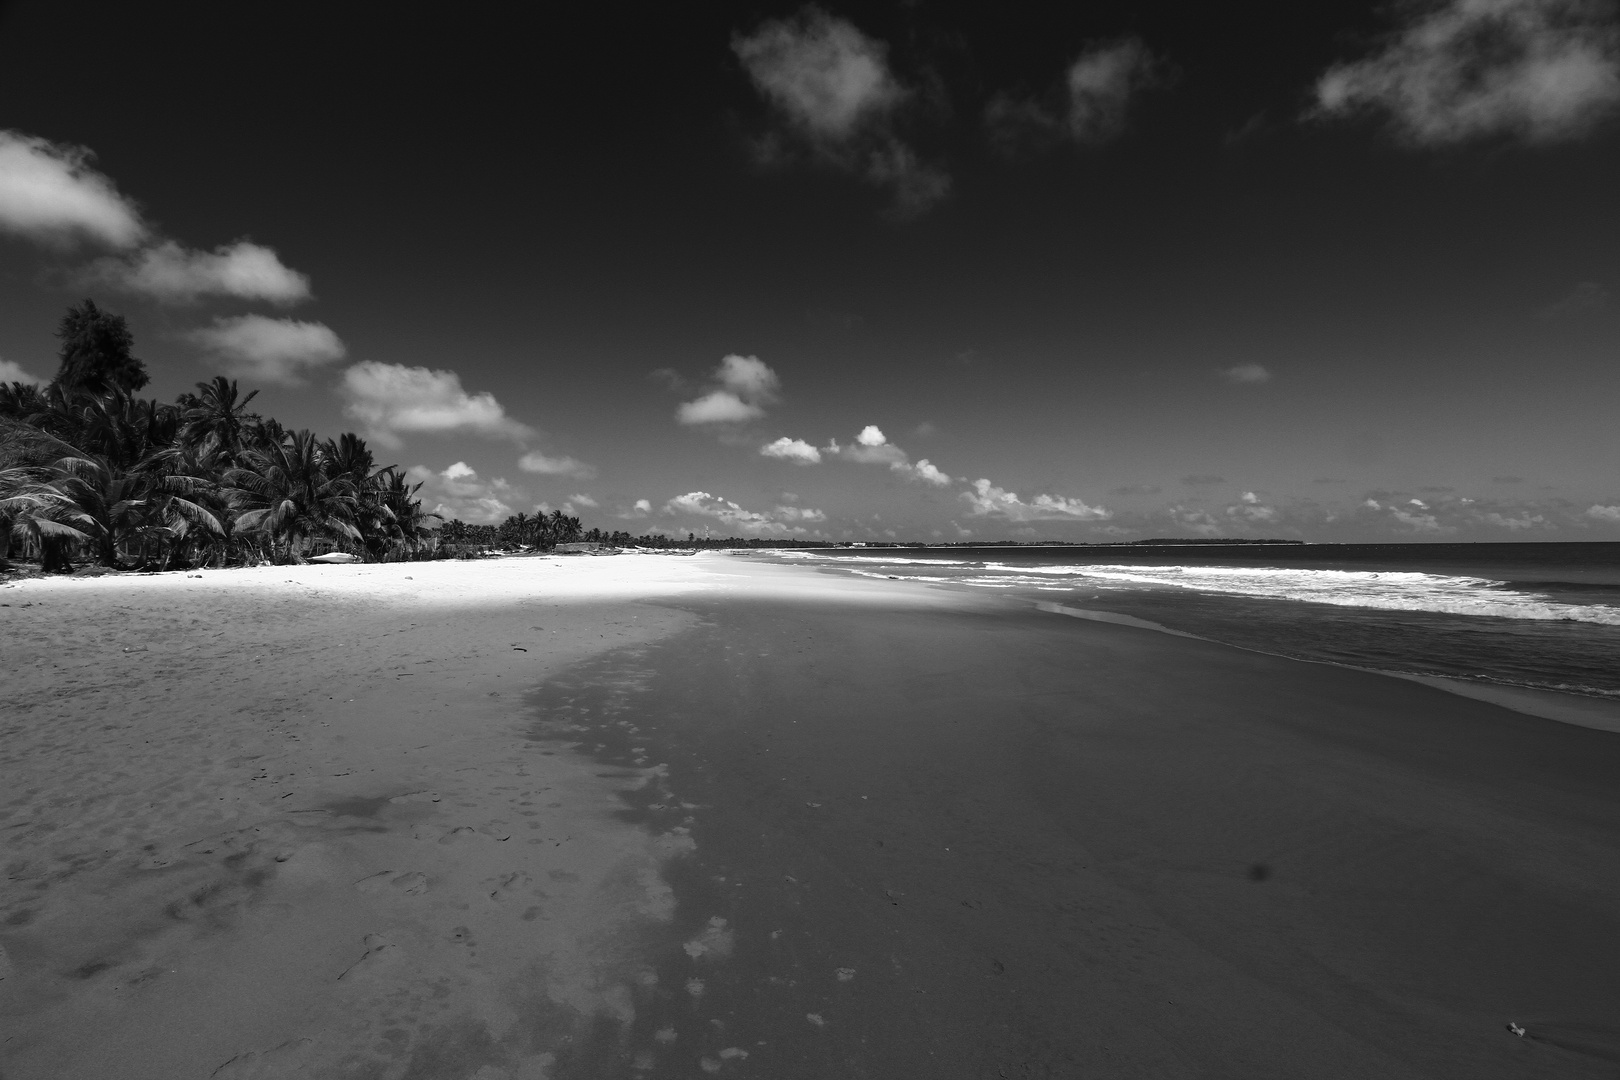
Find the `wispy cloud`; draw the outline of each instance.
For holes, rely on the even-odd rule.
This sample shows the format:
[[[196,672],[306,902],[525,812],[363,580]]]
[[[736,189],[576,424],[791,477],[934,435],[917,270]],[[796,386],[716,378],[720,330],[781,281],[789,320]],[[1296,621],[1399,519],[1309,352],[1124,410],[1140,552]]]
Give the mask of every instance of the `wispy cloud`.
[[[92,167],[93,154],[86,148],[60,144],[12,130],[0,130],[0,230],[55,247],[70,247],[84,240],[116,249],[131,248],[146,239],[150,231],[133,202],[119,192],[113,181]]]
[[[1612,5],[1591,0],[1450,0],[1446,3],[1405,6],[1412,14],[1374,56],[1330,68],[1316,83],[1316,115],[1334,117],[1369,111],[1384,114],[1404,140],[1421,145],[1450,144],[1498,134],[1530,142],[1546,142],[1584,135],[1620,105],[1620,45]]]
[[[106,258],[92,265],[87,275],[126,291],[143,295],[167,303],[191,303],[207,296],[266,301],[280,305],[292,305],[311,298],[309,277],[284,265],[273,249],[243,239],[208,252],[188,249],[173,241],[164,241],[125,258]]]
[[[729,529],[746,535],[765,536],[803,535],[808,532],[803,523],[820,523],[825,521],[825,514],[819,510],[782,505],[763,512],[746,510],[736,503],[703,491],[693,491],[668,500],[663,509],[665,514],[714,519]]]
[[[821,462],[821,455],[817,448],[803,440],[790,438],[783,436],[761,447],[759,451],[761,455],[788,461],[802,465],[813,465]]]
[[[731,46],[747,74],[784,125],[762,144],[764,159],[793,157],[792,146],[800,147],[815,161],[856,174],[890,191],[901,216],[916,216],[948,195],[951,180],[940,168],[926,164],[893,130],[894,114],[915,95],[898,81],[889,67],[887,46],[846,21],[815,7],[806,7],[794,18],[764,21],[752,34],[734,36]]]
[[[1222,377],[1235,384],[1244,385],[1262,384],[1270,381],[1272,376],[1271,372],[1263,366],[1257,363],[1245,363],[1221,370]]]
[[[343,413],[362,424],[368,437],[393,450],[402,445],[401,434],[467,432],[491,438],[501,438],[521,441],[535,435],[532,429],[509,417],[491,392],[466,393],[456,372],[366,361],[347,368],[340,390],[347,401]]]
[[[81,271],[81,277],[167,303],[188,303],[210,295],[291,304],[310,298],[309,277],[284,265],[272,249],[243,239],[208,252],[191,249],[158,234],[144,219],[133,201],[119,192],[112,180],[92,167],[90,150],[8,130],[0,132],[0,230],[64,251],[86,242],[122,253],[97,260]]]
[[[223,362],[228,373],[285,386],[303,385],[307,374],[325,365],[341,360],[347,353],[345,345],[331,329],[320,323],[270,318],[258,314],[216,319],[212,326],[190,331],[186,336]]]
[[[1096,145],[1115,139],[1125,130],[1130,104],[1139,93],[1157,82],[1161,66],[1141,40],[1134,37],[1090,46],[1069,65],[1060,94],[1062,105],[1053,107],[1031,98],[1000,94],[986,108],[985,119],[993,143],[1009,152],[1029,143],[1050,143],[1065,139],[1084,145]]]
[[[1600,522],[1614,524],[1620,524],[1620,505],[1609,505],[1593,504],[1585,513],[1588,518]]]
[[[476,524],[498,523],[514,513],[511,503],[520,499],[520,494],[506,481],[498,477],[485,482],[465,461],[457,461],[438,473],[423,465],[416,465],[406,471],[410,481],[423,483],[423,502],[447,521],[458,519]]]
[[[820,454],[861,464],[880,464],[903,476],[936,486],[947,486],[952,479],[925,458],[912,462],[908,454],[900,447],[888,441],[886,435],[875,425],[867,425],[854,439],[851,444],[841,446],[835,439],[820,449]]]
[[[995,517],[1014,522],[1039,521],[1097,521],[1112,518],[1112,512],[1100,506],[1090,506],[1078,499],[1041,494],[1026,502],[1015,493],[994,485],[990,480],[981,478],[973,483],[973,490],[960,493],[973,516]]]
[[[779,401],[780,379],[770,367],[756,357],[731,354],[723,358],[712,376],[715,386],[695,400],[681,404],[675,413],[678,423],[691,426],[739,424],[765,417],[767,406]]]
[[[569,456],[549,456],[537,451],[532,451],[523,455],[518,462],[519,468],[526,472],[546,475],[563,476],[585,480],[593,479],[597,475],[597,471],[593,466]]]
[[[1572,318],[1603,311],[1611,305],[1613,294],[1609,288],[1601,283],[1588,281],[1577,284],[1571,292],[1541,309],[1538,314],[1542,319],[1556,320]]]
[[[15,382],[36,386],[46,386],[46,380],[33,376],[14,361],[0,359],[0,384],[7,384]]]

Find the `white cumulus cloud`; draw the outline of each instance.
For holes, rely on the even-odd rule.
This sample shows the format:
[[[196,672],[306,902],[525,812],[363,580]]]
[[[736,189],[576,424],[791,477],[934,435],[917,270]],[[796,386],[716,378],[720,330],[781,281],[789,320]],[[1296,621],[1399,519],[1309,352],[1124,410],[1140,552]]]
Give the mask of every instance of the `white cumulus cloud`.
[[[1594,520],[1611,523],[1620,523],[1620,505],[1612,506],[1607,506],[1599,504],[1595,504],[1586,510],[1586,516]]]
[[[508,482],[500,478],[484,481],[470,465],[463,461],[457,461],[438,473],[423,465],[416,465],[407,470],[408,479],[423,484],[422,501],[446,522],[457,519],[475,524],[496,524],[514,513],[511,502],[518,495]]]
[[[46,386],[46,380],[33,376],[14,361],[0,359],[0,384],[7,384],[15,382],[41,387]]]
[[[15,131],[0,130],[0,230],[55,246],[68,246],[85,239],[114,248],[129,248],[143,241],[149,231],[133,203],[119,193],[113,181],[90,166],[92,155],[87,149],[55,143]]]
[[[468,432],[492,438],[504,438],[520,441],[533,436],[533,430],[506,415],[504,409],[489,391],[470,395],[462,387],[459,376],[455,372],[369,361],[356,364],[345,370],[341,391],[346,400],[344,414],[362,424],[368,437],[391,450],[402,445],[401,435],[409,433],[444,434],[454,432]]]
[[[1408,6],[1413,15],[1375,56],[1330,68],[1315,84],[1319,115],[1340,116],[1362,111],[1383,112],[1403,137],[1416,144],[1451,144],[1483,136],[1507,135],[1533,143],[1581,136],[1620,105],[1620,45],[1612,5],[1585,0],[1449,0],[1445,3]]]
[[[190,303],[204,297],[226,297],[288,305],[309,299],[311,295],[309,277],[284,265],[274,250],[244,239],[208,252],[185,248],[173,241],[163,241],[125,259],[103,259],[93,268],[92,275],[117,287],[168,303]]]
[[[731,46],[756,88],[786,124],[786,132],[767,141],[770,157],[782,157],[784,140],[804,146],[815,160],[853,173],[893,192],[896,210],[906,217],[923,212],[948,194],[951,180],[942,170],[922,162],[913,149],[892,133],[893,114],[914,95],[896,79],[889,66],[886,44],[869,36],[849,22],[810,6],[793,19],[768,20],[751,34],[734,36]]]
[[[748,511],[736,503],[703,491],[693,491],[668,500],[663,509],[665,514],[694,516],[713,519],[728,529],[748,535],[765,536],[802,535],[807,531],[800,522],[822,522],[826,516],[819,510],[779,505],[769,512]]]
[[[695,400],[681,404],[676,411],[677,421],[684,425],[735,424],[763,418],[767,407],[780,399],[780,380],[777,374],[757,357],[732,354],[723,358],[712,376],[717,386]]]
[[[527,472],[547,475],[566,476],[578,479],[588,480],[596,477],[596,470],[593,466],[569,456],[549,456],[537,451],[532,451],[523,455],[518,462],[519,468]]]
[[[818,449],[804,440],[790,438],[783,436],[761,447],[759,453],[764,456],[790,461],[802,465],[818,464],[821,460],[821,455]]]
[[[1268,382],[1273,377],[1267,368],[1257,363],[1245,363],[1222,370],[1221,375],[1230,382],[1237,384],[1262,384]]]
[[[850,445],[840,446],[835,439],[819,451],[823,455],[862,464],[880,464],[903,476],[936,486],[947,486],[952,479],[925,458],[913,463],[903,449],[889,441],[881,429],[875,425],[867,425],[855,437]]]
[[[765,410],[759,405],[745,401],[731,391],[717,390],[704,395],[693,401],[681,404],[676,411],[677,421],[684,425],[697,425],[739,423],[761,418],[765,415]]]
[[[1112,512],[1100,506],[1090,506],[1077,499],[1041,494],[1026,502],[1016,494],[994,485],[990,480],[982,478],[974,482],[972,491],[962,492],[961,497],[968,505],[970,513],[976,516],[993,516],[1016,522],[1044,520],[1095,521],[1112,518]]]
[[[186,336],[223,362],[229,373],[286,386],[302,385],[308,373],[322,366],[343,359],[347,351],[345,345],[331,329],[321,323],[272,318],[252,314],[216,319],[213,325],[191,331]]]

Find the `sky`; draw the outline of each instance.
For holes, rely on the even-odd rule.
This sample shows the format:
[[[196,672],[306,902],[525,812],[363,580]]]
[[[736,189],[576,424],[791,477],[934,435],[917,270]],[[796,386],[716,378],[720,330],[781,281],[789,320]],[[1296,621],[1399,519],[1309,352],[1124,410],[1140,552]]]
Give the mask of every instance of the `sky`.
[[[0,1],[0,379],[48,380],[56,369],[56,322],[86,296],[127,317],[161,399],[227,373],[285,426],[364,435],[382,462],[409,468],[428,507],[472,523],[559,507],[604,530],[845,540],[1128,540],[1149,537],[1278,537],[1319,541],[1620,540],[1620,9],[1596,0],[1434,0],[1430,2],[980,4],[412,5],[144,4]]]

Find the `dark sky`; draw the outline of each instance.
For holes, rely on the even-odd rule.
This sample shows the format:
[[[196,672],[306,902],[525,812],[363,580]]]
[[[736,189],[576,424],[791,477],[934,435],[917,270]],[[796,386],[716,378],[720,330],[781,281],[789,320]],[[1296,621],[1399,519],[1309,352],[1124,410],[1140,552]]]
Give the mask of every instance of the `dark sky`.
[[[916,538],[1273,535],[1326,539],[1620,539],[1620,298],[1620,82],[1613,6],[1564,0],[1497,0],[1497,15],[1470,22],[1460,5],[1085,3],[1051,15],[981,4],[731,5],[408,6],[16,3],[0,7],[0,127],[37,162],[87,148],[71,183],[104,177],[145,229],[133,242],[28,218],[0,170],[0,365],[45,379],[55,370],[53,328],[66,304],[87,295],[128,316],[161,397],[228,369],[284,424],[366,433],[385,459],[421,469],[429,502],[472,521],[564,503],[603,528]],[[308,281],[308,298],[232,280],[208,255],[244,239]],[[192,284],[163,288],[129,269],[161,249]],[[817,450],[815,464],[759,452],[780,437]],[[1351,89],[1335,104],[1318,81],[1337,69]]]

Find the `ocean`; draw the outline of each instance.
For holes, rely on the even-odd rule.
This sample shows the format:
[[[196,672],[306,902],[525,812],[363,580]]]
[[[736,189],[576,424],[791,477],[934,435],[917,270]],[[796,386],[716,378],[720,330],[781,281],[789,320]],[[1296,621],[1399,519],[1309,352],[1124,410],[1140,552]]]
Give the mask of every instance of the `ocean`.
[[[1620,701],[1620,542],[1312,545],[1193,545],[1062,547],[839,548],[778,552],[773,555],[859,576],[910,579],[969,589],[993,589],[1060,606],[1117,614],[1220,642],[1278,655],[1405,673],[1526,687]]]

